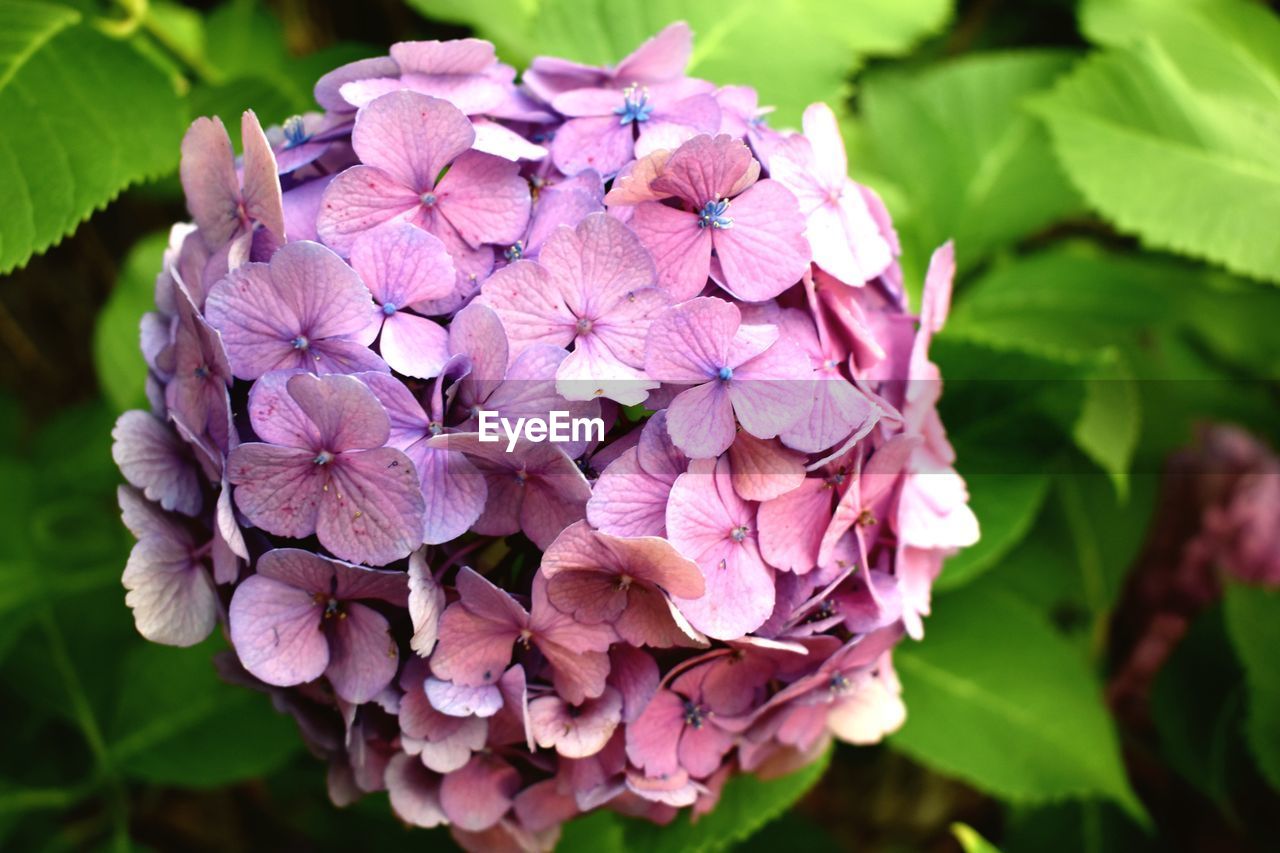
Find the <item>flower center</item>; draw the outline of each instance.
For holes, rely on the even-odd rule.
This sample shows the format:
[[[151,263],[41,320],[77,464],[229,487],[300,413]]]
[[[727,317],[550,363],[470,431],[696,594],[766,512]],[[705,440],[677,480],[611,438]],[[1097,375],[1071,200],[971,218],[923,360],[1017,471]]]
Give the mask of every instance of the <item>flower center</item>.
[[[427,431],[433,436],[440,435],[443,431],[443,426],[441,422],[433,421],[427,425]]]
[[[593,326],[593,321],[585,317],[577,319],[576,328],[576,333],[580,336],[589,334],[592,330]]]
[[[717,377],[722,381],[728,381],[732,379],[734,371],[731,367],[723,366],[717,371]]]
[[[829,688],[832,693],[842,693],[848,689],[850,685],[850,680],[841,673],[837,673],[832,675],[829,681]]]
[[[314,457],[313,462],[315,465],[322,466],[326,465],[332,462],[334,457],[332,453],[326,450],[322,450]]]
[[[200,364],[194,371],[195,378],[200,379],[204,379],[208,377],[210,373],[206,365]]]
[[[720,199],[706,202],[698,214],[698,226],[705,229],[709,227],[715,229],[723,230],[731,228],[733,224],[733,219],[725,215],[730,203],[729,199]]]
[[[651,116],[653,108],[649,103],[647,88],[633,84],[623,91],[623,105],[613,110],[614,114],[619,116],[619,125],[646,122]]]
[[[422,193],[419,197],[420,202],[423,207],[430,208],[434,206],[437,202],[437,196],[432,192],[428,191]]]
[[[524,246],[523,241],[518,240],[504,252],[504,256],[509,262],[513,262],[523,258],[524,250]]]
[[[735,542],[743,542],[749,533],[749,529],[747,525],[740,525],[730,530],[730,538]]]
[[[296,350],[304,351],[308,349],[310,345],[310,340],[304,335],[300,334],[291,341],[292,347]]]
[[[327,620],[335,618],[340,620],[346,618],[346,613],[341,601],[326,593],[318,592],[313,595],[313,601],[319,605],[323,605],[323,619]]]
[[[619,590],[627,591],[634,581],[634,579],[629,575],[623,574],[619,576],[618,585]]]
[[[685,724],[699,730],[703,726],[706,716],[706,711],[699,705],[691,700],[685,699],[683,709],[683,717]]]
[[[388,302],[382,305],[381,308],[383,314],[389,317],[395,314],[398,309],[394,303]]]
[[[302,144],[310,139],[310,134],[306,131],[304,122],[301,116],[297,115],[293,115],[285,120],[283,124],[283,131],[286,144],[285,148],[292,148]]]

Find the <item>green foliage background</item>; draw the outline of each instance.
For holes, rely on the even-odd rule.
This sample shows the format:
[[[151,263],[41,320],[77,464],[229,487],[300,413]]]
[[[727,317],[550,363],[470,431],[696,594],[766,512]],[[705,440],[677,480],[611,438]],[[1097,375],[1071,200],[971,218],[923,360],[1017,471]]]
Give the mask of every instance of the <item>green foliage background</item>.
[[[175,172],[182,129],[197,114],[232,116],[251,106],[269,123],[311,107],[311,84],[322,71],[401,39],[482,35],[518,68],[540,52],[610,62],[671,20],[686,18],[698,34],[692,74],[758,87],[776,126],[794,126],[806,103],[826,99],[840,113],[855,176],[883,194],[900,228],[909,287],[917,288],[930,249],[955,238],[961,270],[951,319],[934,352],[948,380],[943,411],[984,530],[982,543],[951,561],[940,578],[925,642],[905,645],[896,658],[910,717],[885,747],[838,750],[821,765],[775,783],[735,780],[712,817],[659,830],[598,814],[566,829],[564,850],[873,849],[1127,850],[1210,844],[1263,849],[1280,827],[1280,672],[1275,663],[1280,596],[1239,586],[1200,619],[1155,686],[1151,732],[1120,727],[1103,701],[1117,603],[1156,503],[1160,462],[1204,419],[1234,421],[1274,440],[1280,418],[1280,18],[1268,4],[1246,0],[651,0],[386,0],[357,4],[240,0],[190,6],[164,0],[0,0],[0,581],[0,697],[7,723],[0,759],[0,846],[9,849],[388,849],[450,844],[443,834],[404,831],[377,796],[340,813],[326,802],[322,767],[302,752],[292,725],[261,696],[220,683],[209,662],[221,639],[187,651],[149,646],[134,633],[119,583],[129,539],[117,520],[108,432],[116,412],[144,403],[136,320],[149,304],[168,223],[184,217]]]

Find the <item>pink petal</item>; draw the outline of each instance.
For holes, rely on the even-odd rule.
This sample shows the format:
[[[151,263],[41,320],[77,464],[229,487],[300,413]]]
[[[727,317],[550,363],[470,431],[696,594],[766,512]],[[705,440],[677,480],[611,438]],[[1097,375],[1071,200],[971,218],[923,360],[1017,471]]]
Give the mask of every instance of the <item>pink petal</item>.
[[[473,148],[478,151],[511,161],[528,160],[532,161],[541,160],[548,155],[548,150],[544,147],[528,141],[521,135],[494,121],[478,118],[472,121],[476,136]]]
[[[383,565],[405,557],[422,543],[424,501],[413,465],[402,451],[384,448],[340,454],[331,465],[330,489],[322,495],[315,530],[322,544],[337,556],[357,562]]]
[[[367,386],[356,377],[334,374],[322,376],[299,374],[289,378],[286,383],[287,391],[305,415],[316,427],[321,447],[332,453],[381,447],[389,437],[389,422],[385,411]]]
[[[444,714],[461,718],[473,716],[488,718],[494,716],[504,705],[503,696],[496,684],[486,684],[470,687],[455,684],[435,678],[428,678],[424,685],[427,696],[433,708]]]
[[[571,118],[557,130],[550,149],[552,161],[564,174],[573,175],[590,169],[605,177],[613,176],[633,158],[633,131],[630,125],[619,125],[618,117],[610,112],[606,115],[593,115]],[[616,104],[621,104],[621,95],[615,94]]]
[[[609,465],[594,484],[591,497],[586,506],[586,516],[593,526],[606,532],[622,536],[662,536],[665,531],[665,513],[670,484],[652,476],[642,470],[637,459],[637,449],[630,449]]]
[[[729,456],[732,468],[734,490],[744,499],[756,501],[766,501],[790,491],[801,484],[805,477],[805,456],[781,446],[778,442],[760,439],[744,431],[737,434],[729,450]]]
[[[698,134],[714,133],[720,128],[721,118],[720,108],[715,98],[709,94],[699,94],[675,102],[668,107],[655,112],[640,128],[640,134],[635,145],[635,157],[640,158],[659,150],[676,150],[685,142]]]
[[[255,382],[250,391],[248,404],[251,426],[260,439],[273,444],[305,449],[317,449],[321,446],[322,438],[317,427],[288,392],[288,382],[293,376],[301,375],[301,371],[273,371],[264,375]]]
[[[417,378],[430,378],[438,375],[449,357],[447,331],[432,320],[402,311],[398,311],[383,322],[379,345],[382,356],[391,368],[404,375]]]
[[[474,301],[455,315],[449,327],[449,348],[451,353],[467,355],[471,359],[472,368],[470,374],[464,378],[462,395],[470,401],[482,400],[488,396],[505,375],[509,358],[508,341],[503,324],[496,313],[489,307]]]
[[[701,779],[708,777],[717,771],[724,757],[735,743],[732,737],[713,724],[704,724],[700,727],[687,725],[679,738],[678,753],[680,764],[692,778]]]
[[[314,452],[259,443],[248,443],[233,449],[228,458],[228,479],[236,486],[234,497],[236,505],[251,523],[277,535],[299,538],[313,534],[316,530],[320,501],[328,473],[314,463]]]
[[[278,240],[283,240],[286,234],[280,181],[278,176],[276,158],[258,119],[252,110],[246,110],[242,115],[241,133],[243,152],[243,205],[246,214],[253,220],[261,223],[274,234]]]
[[[833,487],[820,478],[812,477],[805,480],[794,490],[761,504],[758,511],[759,543],[764,558],[775,567],[804,574],[816,567],[823,535],[831,518]]]
[[[734,413],[744,430],[759,438],[772,438],[808,414],[808,408],[812,403],[812,379],[802,352],[786,338],[781,338],[759,356],[734,368],[734,377],[728,384],[728,395],[732,403]]]
[[[175,646],[193,646],[208,637],[216,623],[220,605],[216,592],[208,574],[200,564],[192,559],[190,543],[152,535],[139,541],[131,551],[122,579],[127,592],[125,601],[133,612],[135,624],[140,634],[150,641]]]
[[[613,75],[616,80],[628,82],[655,83],[662,82],[682,76],[692,54],[692,33],[687,23],[678,21],[668,25],[661,31],[644,42],[618,64]]]
[[[423,551],[419,550],[410,555],[408,573],[409,592],[408,607],[414,632],[410,640],[410,646],[419,656],[426,657],[430,655],[438,640],[440,617],[445,607],[446,599],[444,590],[436,580],[425,560]]]
[[[822,377],[811,383],[813,394],[808,416],[797,421],[779,434],[783,442],[789,447],[809,453],[821,452],[852,436],[860,439],[869,433],[879,420],[881,411],[867,396],[842,377]]]
[[[463,454],[425,447],[415,460],[425,500],[423,541],[428,544],[447,542],[460,536],[476,522],[484,510],[488,491],[485,479]]]
[[[555,286],[555,282],[545,267],[538,263],[521,260],[497,271],[482,286],[483,304],[492,310],[500,319],[513,355],[519,355],[532,343],[542,343],[566,348],[574,338],[577,319],[565,302],[564,294]]]
[[[420,207],[419,193],[382,170],[369,166],[354,166],[338,174],[329,184],[323,195],[315,227],[321,241],[340,254],[349,254],[356,238],[362,233],[392,220],[405,218]]]
[[[658,202],[644,202],[636,206],[630,225],[651,254],[658,270],[659,284],[668,291],[676,301],[688,300],[698,295],[705,286],[709,275],[712,244],[712,229],[699,227],[696,214],[672,208]]]
[[[520,778],[515,769],[498,757],[478,754],[462,769],[446,775],[441,783],[440,800],[442,808],[453,824],[463,830],[477,832],[493,826],[510,809],[514,797],[520,786]]]
[[[671,157],[661,175],[653,183],[653,190],[677,197],[698,208],[710,201],[727,198],[744,177],[752,170],[754,162],[749,149],[742,141],[727,135],[712,136],[704,134],[684,143]]]
[[[362,163],[379,168],[394,178],[396,182],[419,193],[431,190],[440,172],[469,148],[474,140],[474,133],[465,115],[456,107],[446,101],[409,91],[396,91],[378,98],[362,108],[358,114],[352,136],[352,144]]]
[[[658,668],[652,656],[636,648],[620,645],[612,648],[610,652],[611,666],[609,684],[621,694],[623,701],[622,720],[629,724],[638,718],[658,688],[660,678]]]
[[[658,381],[688,384],[704,382],[713,377],[724,367],[738,367],[731,361],[729,343],[740,330],[741,314],[736,305],[714,297],[698,297],[674,306],[654,320],[648,331],[646,350],[645,369],[650,376]]]
[[[251,576],[239,584],[232,598],[229,611],[231,641],[242,664],[253,675],[268,684],[290,686],[311,681],[319,677],[328,665],[330,656],[328,640],[321,628],[323,610],[308,591],[263,576]]]
[[[580,703],[585,699],[599,696],[604,689],[609,667],[609,660],[606,651],[616,636],[608,625],[584,625],[556,610],[547,598],[545,577],[536,576],[533,585],[533,618],[531,626],[535,643],[553,669],[553,682],[558,693],[571,703]]]
[[[356,704],[371,700],[391,682],[398,668],[398,649],[385,618],[367,606],[357,603],[344,604],[345,617],[338,620],[331,633],[330,660],[325,672],[338,697]]]
[[[207,247],[211,250],[216,250],[229,241],[240,225],[240,183],[235,168],[233,151],[230,139],[220,119],[200,117],[194,121],[183,138],[180,175],[189,210]]]
[[[765,180],[757,183],[732,200],[729,211],[734,224],[728,229],[704,229],[714,232],[713,241],[724,275],[723,286],[732,294],[748,302],[760,302],[775,296],[798,282],[810,263],[810,248],[803,234],[804,223],[793,194],[776,181]]]
[[[729,448],[733,442],[735,434],[734,409],[726,383],[713,380],[681,392],[671,403],[667,411],[668,427],[673,441],[678,448],[693,459],[714,458]]]
[[[685,726],[684,698],[672,691],[664,689],[656,692],[637,719],[626,727],[626,751],[628,759],[652,777],[675,773],[681,768],[677,752],[680,734]]]
[[[398,309],[419,301],[442,298],[453,291],[456,270],[446,248],[434,235],[406,223],[399,222],[386,225],[361,234],[353,243],[350,256],[350,264],[363,280],[379,305],[390,303]]]
[[[621,719],[622,695],[617,691],[607,687],[600,697],[586,700],[571,711],[569,705],[558,696],[552,695],[534,699],[529,705],[530,723],[537,743],[541,748],[554,749],[562,756],[576,759],[588,757],[601,751],[612,736]]]
[[[484,153],[468,151],[457,159],[436,188],[439,213],[451,223],[468,245],[474,248],[484,243],[513,244],[523,236],[528,223],[531,206],[531,195],[527,181],[520,176],[518,164]]]

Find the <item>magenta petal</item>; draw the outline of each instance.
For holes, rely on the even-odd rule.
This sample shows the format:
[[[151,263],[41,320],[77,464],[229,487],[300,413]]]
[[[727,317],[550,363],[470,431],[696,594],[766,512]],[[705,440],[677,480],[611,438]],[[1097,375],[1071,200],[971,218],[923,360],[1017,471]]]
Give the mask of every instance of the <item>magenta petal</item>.
[[[125,477],[132,485],[143,490],[148,498],[158,502],[166,509],[194,516],[204,502],[198,475],[188,456],[189,452],[172,428],[155,416],[143,411],[130,411],[121,415],[113,430],[112,455]]]
[[[699,228],[696,214],[672,208],[658,202],[646,202],[636,206],[630,225],[653,257],[659,276],[659,283],[678,301],[687,300],[698,295],[706,285],[709,273],[712,244],[711,229]]]
[[[445,166],[471,147],[474,137],[470,123],[459,109],[446,101],[408,91],[397,91],[378,98],[360,110],[352,134],[352,144],[362,163],[381,169],[402,185],[421,192],[429,191]]]
[[[740,191],[739,183],[758,168],[748,148],[742,141],[727,135],[710,136],[705,134],[694,138],[683,145],[673,154],[660,175],[653,183],[653,190],[677,197],[699,208],[710,201],[726,198]]]
[[[793,195],[777,181],[764,180],[757,183],[732,200],[729,212],[733,220],[732,227],[715,231],[713,240],[723,273],[725,288],[744,301],[757,302],[774,297],[800,280],[810,262],[811,255],[808,243],[803,234],[804,222]]]
[[[417,476],[412,464],[402,451],[384,448],[340,454],[332,464],[330,487],[320,501],[316,530],[322,544],[337,556],[357,562],[383,565],[405,557],[421,544],[424,504]]]
[[[458,158],[436,188],[440,214],[449,221],[466,243],[474,248],[483,243],[512,244],[522,237],[527,227],[531,205],[531,196],[527,181],[520,176],[518,163],[470,150]]]
[[[231,641],[244,668],[267,684],[290,686],[311,681],[322,675],[329,663],[329,644],[322,629],[323,609],[308,591],[263,576],[251,576],[240,584],[232,598],[229,613]]]
[[[514,768],[496,756],[478,754],[463,768],[445,776],[441,785],[440,797],[442,808],[453,824],[460,829],[473,832],[485,830],[496,824],[509,809],[520,786],[520,777]]]
[[[297,374],[286,381],[286,389],[303,413],[316,426],[319,442],[319,447],[332,453],[381,447],[387,441],[389,434],[389,423],[386,413],[366,384],[354,377],[341,375],[314,376],[309,374]]]
[[[733,738],[714,725],[705,724],[700,727],[687,726],[679,738],[678,755],[681,766],[695,779],[703,779],[714,773],[719,767],[724,756],[734,746]]]
[[[137,629],[147,640],[173,646],[192,646],[208,637],[216,623],[220,605],[211,579],[200,563],[193,560],[190,542],[158,536],[150,536],[138,542],[131,551],[122,579],[127,592],[125,601],[132,611]]]

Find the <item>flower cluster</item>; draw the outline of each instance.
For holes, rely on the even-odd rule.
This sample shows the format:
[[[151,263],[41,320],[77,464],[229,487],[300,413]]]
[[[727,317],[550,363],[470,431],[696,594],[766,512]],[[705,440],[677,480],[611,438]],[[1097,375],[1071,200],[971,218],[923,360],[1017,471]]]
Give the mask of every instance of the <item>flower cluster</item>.
[[[954,259],[949,245],[934,253],[918,314],[908,311],[893,228],[878,196],[850,180],[835,116],[822,104],[806,110],[802,134],[769,129],[752,91],[686,77],[692,36],[676,23],[612,68],[539,57],[519,81],[485,41],[409,42],[324,75],[314,93],[323,110],[266,130],[246,111],[239,159],[218,119],[197,119],[183,141],[181,176],[194,224],[176,226],[142,333],[152,409],[122,415],[114,433],[125,522],[138,539],[123,578],[139,631],[154,642],[191,646],[221,626],[235,651],[219,661],[226,677],[270,693],[328,765],[331,795],[340,804],[382,788],[406,823],[449,826],[469,849],[548,847],[571,816],[602,807],[663,822],[685,807],[705,812],[734,773],[780,774],[811,760],[833,739],[873,743],[904,719],[890,654],[903,632],[918,638],[943,557],[978,537],[936,408],[941,381],[927,351],[947,312]],[[496,443],[483,429],[488,414],[518,424],[565,414],[600,424],[599,433],[542,442],[529,431]]]

